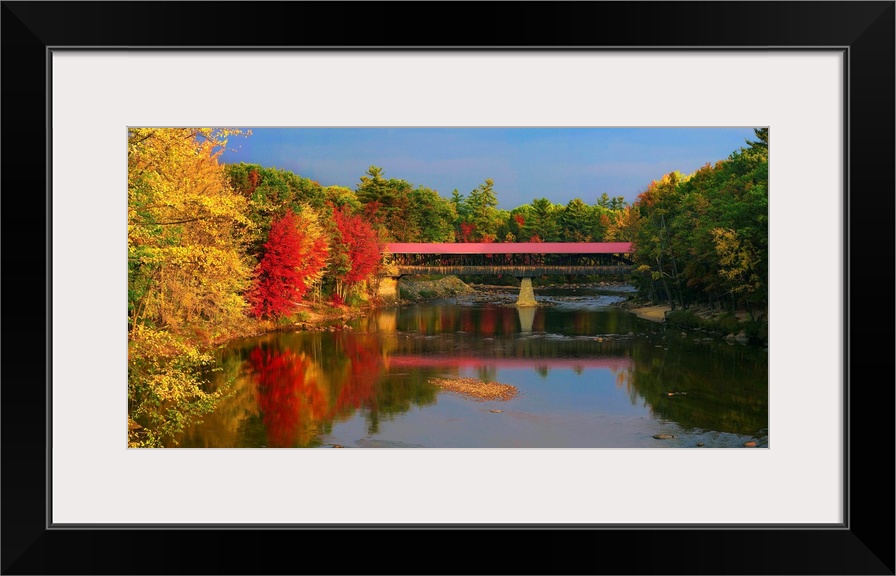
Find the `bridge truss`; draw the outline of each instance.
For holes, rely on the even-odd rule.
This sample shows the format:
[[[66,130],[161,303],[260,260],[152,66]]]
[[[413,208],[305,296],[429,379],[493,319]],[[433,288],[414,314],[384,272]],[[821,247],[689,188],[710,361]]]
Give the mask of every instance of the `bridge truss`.
[[[545,275],[595,275],[610,274],[621,275],[631,272],[631,243],[459,243],[455,244],[392,244],[387,246],[384,262],[391,275],[418,274],[505,274],[517,277],[535,277]]]

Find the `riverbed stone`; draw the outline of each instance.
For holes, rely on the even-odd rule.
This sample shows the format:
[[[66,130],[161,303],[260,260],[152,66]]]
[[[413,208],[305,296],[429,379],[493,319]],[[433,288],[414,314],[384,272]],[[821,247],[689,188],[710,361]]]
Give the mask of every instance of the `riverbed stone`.
[[[674,439],[675,437],[674,435],[668,434],[657,434],[653,435],[653,438],[658,439]]]

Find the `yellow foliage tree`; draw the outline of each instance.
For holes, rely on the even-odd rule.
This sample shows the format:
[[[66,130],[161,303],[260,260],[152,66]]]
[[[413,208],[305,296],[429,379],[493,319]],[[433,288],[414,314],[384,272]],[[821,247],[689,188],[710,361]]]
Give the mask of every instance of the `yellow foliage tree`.
[[[204,128],[130,128],[128,136],[128,385],[129,446],[161,446],[173,441],[177,433],[213,409],[223,392],[207,393],[203,388],[203,372],[213,360],[207,352],[208,345],[227,334],[245,318],[243,292],[250,279],[251,269],[241,251],[242,239],[251,225],[246,216],[246,199],[232,191],[218,158],[233,131]]]
[[[233,131],[204,128],[133,128],[128,133],[128,236],[130,325],[143,322],[178,333],[199,332],[212,339],[223,335],[227,328],[242,319],[245,305],[241,295],[250,278],[251,270],[241,251],[242,236],[251,225],[245,214],[246,199],[232,191],[218,158]]]
[[[711,232],[720,264],[718,272],[728,283],[730,291],[735,294],[752,294],[760,288],[760,278],[757,268],[759,259],[755,249],[748,240],[741,238],[734,229],[715,228]]]
[[[637,209],[630,206],[625,206],[620,209],[606,212],[600,216],[602,224],[605,228],[604,242],[630,242],[636,239],[639,229],[642,224],[641,220],[641,216]]]

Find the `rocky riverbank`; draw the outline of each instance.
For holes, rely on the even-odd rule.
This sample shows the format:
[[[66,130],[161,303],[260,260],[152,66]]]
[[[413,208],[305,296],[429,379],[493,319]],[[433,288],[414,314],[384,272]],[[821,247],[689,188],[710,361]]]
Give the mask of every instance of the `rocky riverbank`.
[[[473,295],[478,291],[455,276],[447,276],[436,279],[429,279],[410,276],[412,277],[402,277],[398,285],[400,302],[410,303],[449,298],[464,295]]]
[[[685,310],[672,310],[670,305],[657,305],[629,299],[616,305],[643,319],[659,323],[663,323],[682,330],[684,335],[689,331],[698,331],[723,336],[726,341],[742,343],[768,343],[768,324],[766,313],[755,314],[755,319],[751,319],[749,312],[745,310],[738,310],[733,314],[729,311],[698,306],[692,306]]]
[[[669,314],[673,312],[668,304],[654,304],[630,298],[613,304],[645,320],[660,323],[667,323],[686,330],[695,329],[720,333],[731,339],[744,340],[767,340],[767,324],[761,318],[759,322],[752,322],[747,311],[739,311],[732,316],[729,312],[701,307],[692,307],[685,311],[675,311],[669,323]],[[454,275],[438,278],[407,276],[400,279],[398,286],[399,301],[395,304],[410,304],[447,299],[452,299],[459,304],[489,304],[507,306],[515,305],[518,295],[519,287],[510,285],[467,284]],[[309,331],[325,331],[350,330],[349,320],[366,315],[383,304],[379,302],[367,302],[359,306],[336,305],[331,303],[305,304],[289,320],[257,322],[241,336],[252,336],[270,332],[302,330]],[[543,286],[535,288],[536,296],[541,289],[554,288],[587,289],[622,289],[629,286],[621,282],[596,282],[590,283]],[[552,296],[550,300],[565,300],[565,296]],[[539,305],[556,305],[556,302],[543,303]],[[581,296],[567,297],[578,300]]]
[[[667,305],[652,305],[648,306],[641,306],[633,307],[619,306],[626,309],[640,318],[655,322],[664,322],[665,320],[666,313],[671,310],[671,307]]]
[[[649,304],[632,300],[620,302],[618,306],[644,319],[656,322],[664,322],[668,313],[671,312],[671,306],[667,304]],[[730,313],[717,309],[711,309],[706,307],[694,306],[687,309],[695,316],[706,321],[711,321],[716,320]],[[748,312],[744,310],[738,310],[734,315],[738,321],[743,322],[749,321],[750,317]]]

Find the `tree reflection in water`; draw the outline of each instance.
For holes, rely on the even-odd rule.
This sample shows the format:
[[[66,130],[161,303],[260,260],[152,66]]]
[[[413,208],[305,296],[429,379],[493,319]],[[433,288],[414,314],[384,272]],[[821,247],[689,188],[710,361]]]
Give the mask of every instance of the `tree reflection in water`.
[[[314,438],[316,430],[312,423],[320,420],[325,416],[327,409],[326,397],[319,387],[316,379],[307,377],[311,363],[306,356],[291,350],[283,350],[260,344],[250,353],[249,360],[257,385],[256,389],[258,406],[261,412],[270,447],[296,447],[309,445]]]
[[[468,425],[479,407],[458,405],[454,399],[438,402],[439,390],[428,381],[433,377],[474,376],[486,381],[506,381],[521,387],[515,410],[545,418],[539,410],[550,410],[550,418],[570,418],[587,426],[599,426],[606,419],[608,429],[595,436],[598,443],[621,434],[612,422],[631,417],[631,426],[653,430],[653,422],[673,423],[681,434],[730,434],[761,439],[767,435],[768,413],[767,351],[682,335],[618,310],[553,307],[520,308],[490,304],[460,305],[430,304],[380,311],[355,322],[351,331],[277,333],[233,344],[223,355],[216,378],[235,377],[233,398],[182,437],[183,447],[320,447],[339,431],[336,442],[370,446],[369,439],[417,444],[428,434],[426,444],[451,446],[454,428],[468,441],[475,437]],[[553,426],[548,434],[558,445],[587,445],[588,439],[580,439],[574,426],[565,438]],[[484,419],[483,428],[507,425],[520,426],[521,419]],[[641,445],[635,437],[619,440],[618,447]],[[603,381],[619,392],[611,397]],[[482,446],[491,446],[489,437],[482,437]]]

